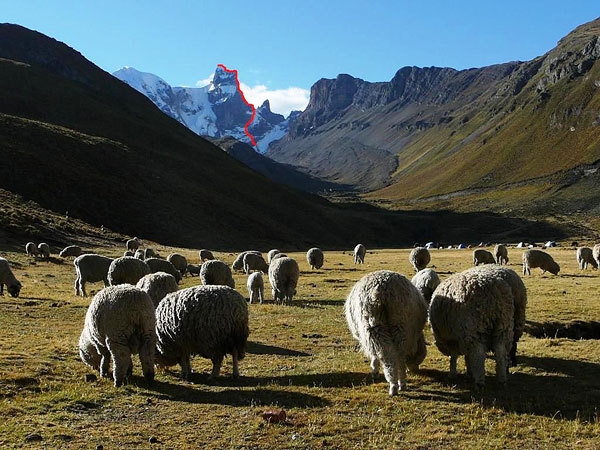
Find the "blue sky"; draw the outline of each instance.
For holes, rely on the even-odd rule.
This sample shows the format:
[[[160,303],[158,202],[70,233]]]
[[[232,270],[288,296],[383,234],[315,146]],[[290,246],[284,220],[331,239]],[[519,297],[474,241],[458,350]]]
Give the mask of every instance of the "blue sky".
[[[307,103],[310,86],[320,78],[333,78],[341,72],[370,81],[389,81],[402,66],[442,66],[460,69],[483,66],[515,60],[529,60],[552,49],[558,40],[577,26],[600,16],[600,2],[583,0],[572,2],[562,0],[446,1],[380,1],[328,0],[230,1],[176,0],[116,1],[2,0],[0,21],[15,23],[34,29],[66,43],[105,70],[112,72],[126,66],[157,75],[173,86],[193,86],[209,77],[219,62],[238,71],[248,99],[258,104],[269,97],[274,111],[286,113]]]

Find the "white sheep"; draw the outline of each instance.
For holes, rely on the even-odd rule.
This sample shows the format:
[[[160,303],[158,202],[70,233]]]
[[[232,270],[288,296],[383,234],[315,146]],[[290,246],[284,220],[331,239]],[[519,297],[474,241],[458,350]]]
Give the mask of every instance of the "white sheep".
[[[144,259],[145,260],[151,258],[160,258],[160,255],[155,251],[151,248],[146,248],[143,253]]]
[[[323,266],[324,260],[324,256],[323,251],[319,248],[312,248],[307,251],[306,258],[308,263],[314,271],[315,269],[319,269]]]
[[[465,355],[467,370],[478,388],[483,387],[485,380],[485,369],[484,365],[487,351],[494,351],[496,363],[496,377],[499,383],[505,383],[507,379],[509,355],[513,344],[515,299],[509,283],[489,271],[488,267],[482,266],[451,275],[438,286],[433,295],[429,309],[429,320],[435,341],[440,352],[450,357],[450,377],[456,376],[456,363],[459,355]]]
[[[181,276],[184,276],[187,270],[187,259],[183,255],[176,253],[172,253],[167,256],[167,261],[169,262],[180,272]]]
[[[137,353],[141,363],[144,377],[149,385],[153,384],[154,376],[154,352],[156,345],[156,322],[153,304],[148,294],[133,286],[125,285],[105,287],[94,296],[87,311],[84,324],[86,331],[82,332],[84,348],[80,347],[80,356],[88,365],[93,366],[93,358],[89,361],[86,356],[90,353],[86,348],[86,339],[89,339],[101,358],[99,367],[101,376],[109,378],[109,367],[112,359],[114,384],[117,388],[127,381],[127,377],[133,367],[131,355]]]
[[[82,253],[82,248],[76,245],[72,245],[65,247],[59,254],[59,256],[64,258],[69,257],[77,257],[81,255]]]
[[[560,268],[559,264],[555,262],[551,255],[541,250],[533,249],[529,249],[524,252],[522,256],[523,268],[523,274],[531,275],[530,269],[538,267],[542,269],[542,273],[549,272],[555,275],[559,274]]]
[[[38,244],[38,251],[40,255],[41,258],[48,259],[50,256],[50,248],[48,244],[46,243],[42,243]]]
[[[428,249],[424,247],[414,247],[409,255],[409,261],[413,267],[416,273],[417,272],[425,268],[429,263],[431,259],[430,253]]]
[[[268,254],[267,262],[270,264],[272,260],[275,255],[281,253],[281,251],[277,249],[271,249],[268,253]]]
[[[260,271],[266,274],[269,266],[262,256],[254,253],[246,252],[243,257],[243,267],[244,273],[248,274],[252,271]]]
[[[502,244],[497,244],[494,248],[494,254],[496,261],[497,264],[504,265],[508,264],[509,259],[508,254],[508,250],[506,246]]]
[[[144,260],[150,269],[150,273],[160,272],[164,272],[170,274],[175,278],[178,284],[182,279],[182,275],[180,271],[170,262],[166,260],[158,258],[149,258]]]
[[[120,257],[112,261],[109,267],[108,274],[108,280],[110,285],[115,285],[127,283],[127,284],[136,285],[139,280],[145,275],[151,273],[149,266],[145,262],[134,257]]]
[[[411,280],[411,283],[420,291],[424,298],[427,304],[429,304],[434,291],[440,283],[440,279],[438,275],[434,270],[430,268],[426,268],[421,270],[415,274]]]
[[[26,253],[28,256],[37,257],[39,253],[38,249],[34,242],[28,242],[25,247]]]
[[[495,264],[496,260],[494,256],[490,251],[483,249],[475,249],[473,252],[473,264],[476,266],[480,264]]]
[[[362,244],[357,244],[354,249],[353,253],[354,257],[354,263],[357,264],[363,264],[364,262],[364,258],[366,253],[366,249],[364,245]]]
[[[155,308],[156,308],[162,299],[169,293],[175,292],[179,289],[177,281],[173,275],[158,271],[160,272],[151,273],[142,277],[135,286],[147,293],[150,297]]]
[[[225,285],[235,289],[235,284],[230,267],[222,261],[214,259],[216,260],[206,260],[201,266],[199,275],[203,284],[206,285]]]
[[[189,381],[192,370],[190,359],[192,355],[198,355],[211,360],[213,364],[211,378],[219,376],[222,361],[226,354],[231,354],[233,359],[233,377],[237,378],[239,374],[238,361],[244,358],[249,331],[247,303],[243,296],[230,287],[221,285],[213,286],[197,286],[185,289],[169,294],[161,301],[156,310],[156,322],[157,345],[156,361],[158,366],[171,366],[179,363],[181,367],[181,377]]]
[[[426,356],[426,345],[423,331],[427,316],[427,306],[419,290],[401,274],[385,270],[368,273],[354,285],[345,302],[345,316],[352,335],[358,341],[365,356],[370,359],[373,378],[378,373],[380,365],[389,384],[389,395],[396,395],[399,390],[405,389],[407,367],[411,372],[416,371]]]
[[[282,303],[291,302],[295,294],[300,272],[298,264],[295,259],[287,257],[274,258],[269,266],[268,274],[274,300],[277,303]]]
[[[589,263],[593,268],[598,269],[598,265],[593,255],[593,249],[588,247],[579,247],[576,251],[576,258],[580,269],[582,270],[587,269]]]
[[[8,261],[4,258],[0,257],[0,295],[3,295],[4,284],[5,286],[6,284],[8,293],[13,297],[18,297],[22,286],[20,282],[16,278],[13,273],[11,269]]]
[[[262,256],[262,254],[260,251],[250,250],[249,251],[245,251],[238,254],[231,267],[232,271],[243,271],[244,269],[243,260],[244,256],[248,253],[256,254],[257,255]]]
[[[76,295],[87,296],[85,288],[86,282],[98,282],[103,281],[105,287],[110,285],[108,279],[108,270],[114,259],[95,254],[85,254],[76,258],[73,263],[76,271],[75,290]]]
[[[136,250],[133,256],[137,259],[144,260],[144,250],[140,249],[139,249],[137,250]],[[131,256],[128,254],[124,254],[124,256]]]
[[[284,253],[280,252],[273,255],[269,264],[271,263],[276,259],[281,258],[288,257],[288,255]]]
[[[262,304],[264,299],[264,283],[261,271],[257,272],[254,272],[248,276],[247,284],[247,288],[249,293],[249,302],[252,303],[257,300]]]
[[[593,257],[596,262],[597,265],[600,269],[600,244],[595,244],[592,251],[593,253]]]
[[[138,238],[136,237],[135,237],[132,239],[127,240],[126,245],[127,250],[130,251],[134,252],[139,249],[140,245],[140,242]]]
[[[199,252],[199,257],[201,262],[204,262],[208,260],[212,260],[216,258],[214,257],[213,253],[210,250],[206,249],[201,249]]]
[[[101,360],[101,356],[96,347],[93,343],[88,329],[85,325],[80,335],[78,346],[81,360],[94,370],[100,372]]]

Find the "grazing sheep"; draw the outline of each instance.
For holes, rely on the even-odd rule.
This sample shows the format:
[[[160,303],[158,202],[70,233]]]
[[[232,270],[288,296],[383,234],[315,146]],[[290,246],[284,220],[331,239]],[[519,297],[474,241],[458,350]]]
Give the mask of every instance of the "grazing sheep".
[[[560,268],[559,264],[555,262],[551,255],[541,250],[531,249],[524,252],[522,256],[523,268],[523,274],[531,275],[530,269],[538,267],[542,269],[542,273],[547,271],[555,275],[559,274]]]
[[[264,283],[261,272],[255,272],[250,274],[247,281],[247,288],[249,292],[249,302],[252,303],[257,299],[262,305],[264,298]]]
[[[487,351],[494,351],[496,363],[496,378],[501,384],[507,381],[509,355],[513,344],[515,302],[513,292],[509,283],[502,278],[493,274],[487,266],[469,269],[452,275],[442,282],[434,292],[429,309],[429,320],[436,344],[440,352],[450,357],[450,377],[456,376],[456,363],[459,355],[465,355],[467,372],[473,379],[477,388],[483,387],[485,380],[485,371],[484,364]]]
[[[59,254],[59,256],[64,258],[69,257],[77,257],[81,255],[82,253],[82,248],[76,245],[72,245],[65,247]]]
[[[139,280],[145,275],[151,273],[149,266],[145,262],[133,257],[120,257],[111,262],[108,272],[108,280],[110,285],[115,285],[127,283],[127,284],[136,285]]]
[[[215,259],[212,252],[209,250],[205,249],[201,249],[199,252],[199,257],[201,262],[204,262],[208,260],[212,260]]]
[[[127,250],[130,251],[134,252],[139,249],[140,245],[140,242],[138,238],[136,237],[135,237],[132,239],[127,240],[126,245]]]
[[[508,250],[506,246],[502,244],[497,244],[494,248],[494,254],[496,261],[497,264],[504,265],[508,264],[509,259],[508,256]]]
[[[34,242],[28,242],[25,247],[26,253],[29,256],[37,257],[39,253],[38,250],[38,249]]]
[[[279,252],[281,253],[277,253],[272,256],[270,263],[272,263],[275,259],[287,257],[287,254],[283,253]]]
[[[366,253],[366,249],[364,245],[362,244],[357,244],[354,249],[353,253],[354,257],[354,263],[357,264],[363,264],[364,262],[364,258]]]
[[[600,244],[595,244],[592,251],[593,253],[593,257],[597,264],[600,269]]]
[[[98,282],[103,281],[105,287],[109,286],[108,275],[109,268],[114,259],[95,254],[85,254],[76,258],[73,263],[76,271],[75,290],[76,295],[87,296],[85,288],[86,282]]]
[[[146,248],[144,251],[143,256],[144,254],[144,260],[151,258],[160,258],[159,254],[157,252],[150,248]]]
[[[137,259],[144,260],[144,250],[139,249],[137,250],[136,250],[133,256]],[[128,255],[123,255],[126,256],[130,256]]]
[[[167,261],[169,262],[180,272],[181,276],[184,276],[187,270],[187,259],[183,255],[176,253],[172,253],[167,256]]]
[[[350,330],[354,338],[358,341],[365,356],[370,359],[373,378],[377,373],[382,363],[385,377],[389,384],[389,395],[396,395],[399,390],[405,389],[407,367],[412,372],[417,370],[426,355],[426,348],[423,330],[427,319],[427,306],[419,290],[401,274],[385,270],[381,270],[364,275],[353,287],[345,302],[345,315]]]
[[[420,291],[424,298],[427,304],[429,304],[434,291],[440,283],[440,279],[437,273],[433,269],[427,268],[421,270],[415,274],[411,280],[412,284]]]
[[[308,263],[314,271],[316,268],[317,270],[321,268],[324,262],[324,256],[323,251],[319,248],[312,248],[307,251],[306,257]]]
[[[84,343],[84,351],[79,354],[85,362],[90,365],[90,360],[84,359],[89,352],[85,350],[87,346],[86,341],[88,337],[100,357],[100,376],[109,377],[109,366],[112,358],[114,386],[119,388],[126,380],[133,367],[131,355],[138,352],[144,376],[150,386],[154,381],[154,350],[156,346],[156,322],[154,308],[151,300],[147,293],[133,286],[120,285],[104,288],[94,296],[86,314],[84,326],[86,331],[82,332]]]
[[[48,259],[50,256],[50,248],[48,244],[46,243],[40,243],[38,246],[38,251],[40,255],[40,257],[44,259]]]
[[[189,276],[199,276],[200,274],[200,265],[190,264],[188,264],[187,267],[186,271],[191,275]]]
[[[425,268],[429,263],[431,258],[430,254],[427,248],[421,247],[413,248],[409,256],[409,261],[413,267],[416,273],[417,272]]]
[[[166,260],[158,258],[149,258],[144,261],[150,269],[150,273],[160,272],[164,272],[170,274],[175,278],[178,284],[182,279],[182,274],[173,264]]]
[[[598,264],[594,258],[592,248],[586,247],[579,247],[576,251],[576,257],[580,270],[587,269],[589,263],[593,268],[598,269]]]
[[[100,372],[101,360],[101,356],[97,349],[92,342],[90,334],[88,328],[84,326],[80,336],[78,345],[79,349],[79,353],[81,360],[94,370]]]
[[[262,256],[262,253],[258,251],[250,250],[251,251],[246,251],[239,254],[238,255],[234,261],[231,267],[233,271],[243,271],[244,269],[243,260],[244,256],[248,253],[256,254],[257,255]]]
[[[298,264],[294,259],[287,257],[281,257],[279,258],[275,258],[271,263],[268,272],[269,280],[272,287],[272,293],[276,303],[282,303],[291,302],[295,294],[300,272]]]
[[[252,253],[245,253],[243,257],[243,267],[244,273],[248,274],[252,271],[260,271],[266,274],[269,266],[262,256]]]
[[[476,266],[480,264],[495,264],[496,262],[494,255],[490,252],[484,249],[477,249],[473,251],[473,264]]]
[[[199,275],[204,285],[225,285],[235,289],[235,284],[230,267],[225,263],[219,260],[208,260],[201,265]]]
[[[518,342],[524,331],[526,323],[527,291],[521,278],[514,270],[496,265],[491,266],[489,265],[485,267],[485,272],[502,279],[508,283],[512,291],[514,304],[513,344],[511,348],[510,355],[511,366],[517,366],[517,361],[516,355]]]
[[[136,287],[142,290],[148,294],[153,302],[154,308],[156,308],[162,299],[168,294],[178,290],[178,283],[173,275],[163,272],[156,272],[143,276],[138,282]]]
[[[219,376],[222,361],[226,354],[231,354],[233,359],[233,378],[237,378],[239,374],[238,361],[244,358],[249,331],[247,303],[243,296],[229,286],[195,286],[169,294],[162,300],[156,310],[156,319],[157,347],[156,360],[158,366],[170,366],[180,363],[182,379],[189,380],[192,371],[190,361],[191,355],[198,355],[211,360],[213,365],[211,379]]]
[[[281,253],[281,251],[277,249],[271,249],[268,253],[268,257],[267,262],[270,264],[272,260],[275,255]]]
[[[4,284],[5,286],[6,284],[8,293],[13,297],[18,297],[22,286],[20,282],[16,278],[13,273],[11,269],[8,261],[4,258],[0,257],[0,295],[3,295]]]

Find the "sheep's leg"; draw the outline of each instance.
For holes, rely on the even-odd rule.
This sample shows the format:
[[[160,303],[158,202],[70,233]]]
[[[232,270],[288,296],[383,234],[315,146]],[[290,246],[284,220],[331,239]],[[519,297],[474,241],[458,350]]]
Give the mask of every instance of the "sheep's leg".
[[[156,344],[156,340],[152,333],[148,333],[150,334],[144,336],[139,352],[139,357],[142,368],[143,375],[148,385],[151,386],[153,383],[155,374],[154,367],[154,352]]]
[[[127,378],[127,373],[131,365],[132,367],[131,353],[129,348],[125,345],[119,344],[109,341],[108,340],[107,344],[111,354],[112,354],[113,370],[113,378],[115,387],[119,387],[124,384]]]
[[[255,293],[255,291],[253,290],[251,290],[250,293],[249,303],[252,304],[254,299]]]
[[[509,365],[509,351],[510,351],[507,347],[505,337],[507,336],[502,336],[496,338],[494,345],[494,350],[496,365],[496,378],[499,383],[505,384],[507,380],[508,369]]]
[[[479,389],[483,388],[485,381],[485,360],[486,354],[484,346],[480,343],[475,343],[471,349],[467,353],[468,356],[466,360],[468,364],[467,369],[471,374],[474,381],[476,387]]]
[[[396,358],[392,358],[391,365],[389,362],[383,364],[383,369],[384,375],[389,384],[389,396],[397,395],[399,390],[398,379],[398,369],[396,361]]]
[[[80,289],[79,285],[80,281],[80,277],[78,276],[75,281],[75,285],[74,285],[76,297],[80,295]]]
[[[185,355],[180,359],[179,363],[181,367],[181,376],[183,380],[189,381],[191,376],[192,371],[191,366],[190,357],[189,355]]]
[[[375,382],[380,368],[380,362],[378,358],[376,357],[372,357],[370,366],[371,368],[371,372],[372,382]]]
[[[232,371],[233,371],[232,375],[233,379],[235,379],[239,378],[239,365],[238,354],[237,350],[234,349],[232,353],[232,363],[233,367]]]
[[[449,376],[451,379],[456,377],[457,375],[457,361],[458,355],[454,354],[453,353],[450,357],[450,367]]]
[[[398,359],[397,369],[398,377],[398,386],[399,390],[407,390],[407,367],[404,356]]]
[[[217,378],[219,375],[224,356],[222,355],[217,355],[219,356],[214,356],[211,360],[213,364],[213,366],[211,374],[209,377],[210,380]]]
[[[111,354],[107,347],[102,346],[97,348],[97,349],[101,356],[100,369],[100,373],[101,377],[108,378],[110,377],[109,370],[111,358]]]
[[[263,304],[264,296],[264,288],[260,288],[259,291],[259,300],[260,304]]]

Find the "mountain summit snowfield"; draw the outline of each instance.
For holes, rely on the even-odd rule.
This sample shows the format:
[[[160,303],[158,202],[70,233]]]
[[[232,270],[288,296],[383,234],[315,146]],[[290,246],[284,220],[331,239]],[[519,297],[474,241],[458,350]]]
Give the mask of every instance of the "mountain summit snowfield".
[[[246,143],[251,143],[244,131],[244,126],[250,118],[252,111],[244,102],[238,90],[235,75],[218,67],[208,85],[201,87],[172,87],[163,79],[153,74],[141,72],[131,67],[125,67],[112,74],[149,98],[162,111],[183,124],[199,135],[218,138],[229,136]],[[283,137],[288,132],[289,122],[298,115],[293,111],[287,119],[271,111],[269,102],[267,99],[261,106],[256,108],[256,117],[248,129],[255,138],[257,143],[256,149],[261,153],[266,152],[269,144]]]

